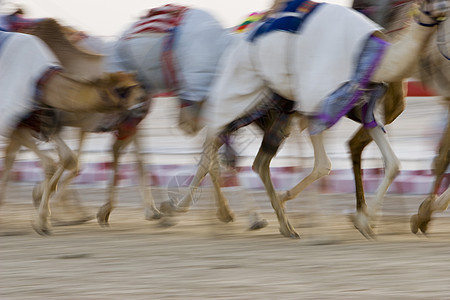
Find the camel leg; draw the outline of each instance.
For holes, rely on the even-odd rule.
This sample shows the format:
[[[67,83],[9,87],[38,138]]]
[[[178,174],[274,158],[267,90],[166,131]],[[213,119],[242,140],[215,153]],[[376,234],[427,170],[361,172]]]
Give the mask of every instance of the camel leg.
[[[2,175],[0,179],[0,205],[2,205],[6,194],[6,190],[11,171],[17,154],[21,146],[20,142],[12,135],[8,142],[7,146],[5,149],[4,159],[4,163]]]
[[[361,167],[362,153],[365,147],[373,140],[367,130],[361,127],[349,142],[348,144],[351,152],[352,165],[354,176],[355,187],[356,193],[356,214],[351,216],[350,217],[354,225],[365,237],[369,239],[373,238],[374,234],[367,218],[368,213],[362,177]]]
[[[75,154],[60,137],[59,135],[55,135],[52,137],[55,142],[57,146],[58,154],[60,158],[60,162],[56,170],[50,179],[46,178],[43,185],[43,192],[42,199],[39,206],[38,211],[38,218],[37,222],[33,224],[34,229],[41,235],[46,235],[50,234],[49,219],[51,214],[50,207],[50,197],[52,193],[56,190],[56,187],[62,175],[65,170],[71,170],[77,168],[78,162],[77,158]]]
[[[220,167],[218,153],[220,142],[215,142],[211,144],[207,150],[211,156],[211,163],[209,173],[214,187],[216,203],[218,207],[217,213],[216,214],[219,220],[226,223],[230,222],[234,220],[234,215],[229,205],[228,201],[224,195],[221,189],[220,184]]]
[[[367,129],[371,137],[376,143],[382,153],[385,169],[385,176],[377,191],[374,202],[372,206],[359,209],[353,217],[352,215],[352,221],[354,225],[365,237],[369,239],[375,237],[372,229],[375,221],[380,213],[386,192],[392,182],[398,173],[400,164],[390,145],[386,135],[381,127],[378,126],[371,129]]]
[[[55,193],[54,198],[54,203],[60,203],[64,209],[70,207],[67,203],[67,197],[69,186],[73,181],[80,173],[80,167],[78,163],[75,169],[69,170],[68,175],[62,178],[58,184],[58,188]],[[90,214],[85,208],[82,204],[77,197],[74,197],[76,204],[77,209],[80,211],[81,217],[77,220],[67,222],[63,221],[54,222],[54,226],[56,224],[59,226],[69,225],[82,224],[91,220],[95,218],[95,216]],[[85,140],[86,132],[79,130],[79,138],[78,149],[76,152],[76,158],[78,162],[82,152],[83,144]],[[67,210],[71,213],[73,211]]]
[[[307,176],[294,187],[288,191],[286,193],[283,198],[283,203],[289,200],[293,199],[307,187],[315,181],[329,174],[331,170],[331,162],[325,150],[323,142],[323,134],[318,134],[316,135],[310,136],[314,152],[314,165],[313,169],[309,175]]]
[[[144,161],[142,155],[139,131],[137,131],[135,135],[132,137],[135,147],[136,162],[138,170],[139,178],[139,185],[141,196],[143,200],[145,212],[145,218],[148,220],[160,219],[162,215],[156,206],[153,198],[151,192],[151,188],[147,183],[147,174],[145,170]]]
[[[33,228],[34,226],[35,231],[41,235],[47,235],[51,234],[49,223],[49,218],[51,214],[50,205],[50,197],[52,193],[56,188],[57,183],[59,179],[63,173],[65,169],[62,165],[58,166],[56,171],[53,175],[49,180],[46,179],[43,183],[43,190],[42,199],[39,206],[38,211],[38,218],[37,222],[33,223]]]
[[[6,189],[7,181],[15,159],[17,151],[20,149],[20,145],[26,147],[36,154],[40,160],[42,164],[46,178],[50,178],[55,171],[55,163],[53,159],[38,148],[35,142],[35,138],[33,137],[30,129],[26,128],[16,128],[11,135],[10,140],[10,144],[7,146],[5,154],[5,168],[4,173],[2,177],[2,188],[0,198],[3,199]],[[38,183],[33,190],[33,202],[36,208],[38,206],[41,200],[42,194],[42,186]]]
[[[433,186],[432,191],[428,197],[421,203],[418,210],[418,214],[412,216],[410,222],[412,232],[417,233],[419,229],[424,233],[427,231],[429,222],[431,221],[431,217],[434,211],[445,211],[449,203],[439,197],[439,202],[438,199],[438,192],[447,167],[448,168],[450,161],[450,122],[448,122],[447,127],[440,141],[440,145],[437,157],[434,159],[433,164],[435,176],[435,180]]]
[[[284,205],[280,200],[278,195],[274,187],[271,179],[270,168],[270,163],[273,157],[274,156],[265,152],[260,149],[256,157],[253,165],[253,169],[257,172],[262,181],[264,185],[271,202],[271,204],[275,212],[280,225],[280,232],[283,236],[293,238],[300,238],[299,234],[296,232],[294,228],[290,223],[286,214]]]
[[[161,203],[160,208],[161,212],[166,216],[171,216],[175,212],[179,213],[183,213],[188,212],[190,208],[195,194],[202,181],[206,176],[209,172],[211,164],[212,155],[211,151],[207,151],[207,149],[212,149],[212,146],[209,146],[209,144],[213,143],[211,138],[207,138],[203,146],[203,152],[195,174],[193,179],[189,186],[189,192],[185,194],[181,200],[177,203],[173,203],[170,201],[165,201]],[[222,143],[216,146],[217,150]]]
[[[174,203],[174,201],[168,200],[161,202],[160,206],[160,210],[162,214],[161,222],[160,224],[164,226],[174,226],[176,222],[173,217],[174,217],[174,213],[184,213],[188,212],[193,201],[194,196],[203,179],[205,178],[209,171],[210,162],[211,158],[205,150],[201,156],[201,159],[196,172],[192,181],[189,186],[189,190],[178,203]],[[206,139],[205,144],[208,142]]]
[[[357,211],[361,211],[365,212],[367,208],[365,197],[364,188],[362,178],[361,165],[362,157],[362,153],[364,149],[372,140],[372,138],[367,131],[367,130],[361,127],[352,138],[349,142],[348,145],[350,149],[352,161],[356,192],[356,207]]]
[[[233,221],[234,216],[229,206],[228,201],[222,192],[220,186],[220,173],[218,157],[218,150],[223,144],[222,138],[207,137],[203,147],[203,152],[195,175],[189,187],[189,192],[185,194],[181,200],[177,203],[171,203],[170,201],[166,201],[161,204],[160,208],[165,217],[172,217],[174,212],[183,213],[188,211],[193,201],[193,197],[205,176],[209,173],[212,180],[214,189],[216,202],[218,206],[217,216],[221,221],[226,222]],[[166,221],[165,224],[172,225],[172,223]]]
[[[331,162],[326,153],[323,142],[323,134],[322,133],[310,137],[314,150],[314,154],[315,158],[314,167],[311,173],[292,189],[286,192],[282,199],[280,200],[275,192],[270,176],[270,171],[269,164],[272,157],[261,151],[259,151],[256,159],[255,160],[254,169],[260,176],[265,186],[271,200],[272,206],[276,212],[280,225],[280,230],[283,235],[289,237],[299,237],[298,233],[293,228],[290,224],[285,213],[285,202],[294,198],[309,185],[318,179],[329,174],[331,167]],[[300,123],[301,130],[305,127],[303,123]]]
[[[362,224],[368,224],[368,221],[360,222],[355,217],[359,215],[360,218],[366,218],[367,214],[367,208],[362,177],[361,167],[362,153],[366,146],[373,140],[368,131],[364,127],[360,127],[351,139],[348,144],[351,153],[352,165],[354,176],[356,196],[356,209],[358,213],[356,216],[351,216],[356,228],[360,230],[363,235],[369,238],[373,235],[372,229],[369,227],[362,228]],[[385,124],[390,124],[402,113],[405,107],[405,102],[404,98],[405,92],[403,82],[394,82],[389,84],[389,86],[384,97],[384,118]]]
[[[437,199],[434,207],[434,211],[440,212],[444,211],[448,208],[450,201],[450,187],[442,194]]]
[[[368,130],[371,136],[379,148],[383,157],[385,171],[385,175],[380,185],[377,190],[374,203],[368,208],[369,216],[372,219],[376,219],[381,212],[382,207],[384,199],[384,196],[392,182],[399,173],[400,163],[393,150],[388,140],[387,136],[381,127],[378,126]]]
[[[79,175],[80,169],[78,164],[77,167],[72,170],[71,171],[71,172],[61,180],[58,186],[58,190],[56,194],[55,195],[55,202],[60,201],[62,201],[63,196],[71,182]],[[78,149],[76,152],[76,158],[78,162],[81,155],[83,143],[84,143],[86,134],[84,131],[80,130],[79,134],[79,138]]]
[[[264,131],[263,140],[253,164],[253,169],[261,176],[266,176],[266,172],[270,172],[270,163],[277,153],[279,148],[285,140],[290,135],[291,124],[294,114],[288,113],[282,113],[279,111],[269,111],[266,116],[256,120],[257,125]],[[267,221],[261,218],[254,199],[249,212],[250,223],[251,225],[250,230],[259,229],[267,226]],[[299,118],[300,132],[306,127],[307,123],[304,122],[304,118]],[[278,201],[283,203],[282,198],[278,195]],[[271,179],[268,183],[269,189],[271,189]]]
[[[113,171],[113,177],[109,185],[108,198],[107,202],[101,207],[99,209],[97,213],[97,219],[98,223],[102,226],[108,226],[109,217],[116,204],[117,200],[117,193],[116,188],[119,180],[118,165],[119,160],[121,152],[121,150],[125,148],[132,141],[132,137],[128,137],[128,138],[120,140],[116,139],[112,147],[113,161],[112,167]]]

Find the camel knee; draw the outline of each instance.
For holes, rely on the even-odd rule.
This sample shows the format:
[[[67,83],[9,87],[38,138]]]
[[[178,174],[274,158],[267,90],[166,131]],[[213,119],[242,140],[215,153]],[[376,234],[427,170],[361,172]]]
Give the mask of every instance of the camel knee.
[[[62,156],[61,155],[61,160],[60,162],[63,167],[67,170],[71,170],[76,173],[77,173],[79,168],[78,164],[78,160],[76,154],[71,151],[64,154],[66,155]]]
[[[265,174],[269,167],[270,160],[265,157],[265,155],[257,155],[257,156],[254,161],[252,167],[253,171],[257,173],[259,175]]]
[[[385,177],[389,179],[389,180],[393,180],[398,174],[400,171],[400,163],[396,158],[396,160],[389,164],[386,164],[385,169]]]
[[[319,178],[325,177],[326,176],[330,174],[331,170],[331,161],[329,161],[324,164],[318,165],[315,167],[313,171],[314,177]]]

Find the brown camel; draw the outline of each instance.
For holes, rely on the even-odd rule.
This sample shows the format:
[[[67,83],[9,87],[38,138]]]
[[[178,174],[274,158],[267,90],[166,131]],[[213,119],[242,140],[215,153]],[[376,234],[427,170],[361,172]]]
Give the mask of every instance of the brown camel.
[[[40,80],[38,85],[40,92],[38,102],[41,110],[47,110],[64,111],[76,113],[97,112],[111,112],[124,110],[141,105],[145,99],[145,93],[136,80],[134,75],[120,72],[103,74],[97,79],[86,79],[72,75],[65,70],[50,69],[42,76],[46,81]],[[47,177],[43,185],[42,201],[39,206],[39,217],[34,228],[40,233],[45,234],[49,233],[48,218],[50,213],[49,206],[49,196],[54,190],[61,174],[66,169],[76,168],[78,163],[76,156],[57,134],[46,137],[55,143],[60,160],[56,168],[48,167],[49,161],[43,157]],[[41,40],[31,35],[16,33],[5,33],[8,37],[8,45],[15,43],[24,46],[31,51],[52,52]],[[19,129],[17,135],[25,139],[20,143],[31,145],[25,140],[33,136],[29,133],[23,133],[25,129]],[[44,133],[53,132],[48,128],[41,128]],[[8,78],[4,78],[1,83],[8,85]],[[42,125],[59,126],[50,122]],[[13,59],[20,59],[20,57],[14,57]]]
[[[443,48],[448,42],[442,34],[450,29],[450,23],[446,19],[426,46],[425,52],[420,58],[413,75],[421,79],[423,83],[444,97],[450,111],[450,71],[449,52],[439,49],[438,42]],[[443,195],[439,198],[438,192],[450,161],[450,130],[448,122],[439,144],[438,152],[432,167],[435,174],[435,179],[430,194],[422,203],[417,214],[411,217],[411,229],[413,233],[421,232],[426,233],[431,216],[434,211],[444,211],[448,206],[449,200]],[[415,1],[384,1],[361,1],[355,0],[352,7],[359,10],[375,21],[384,19],[385,23],[380,23],[394,38],[403,33],[408,20],[407,15],[413,13]],[[370,136],[361,128],[349,143],[352,156],[356,187],[357,208],[362,210],[366,207],[361,176],[361,153],[364,148],[371,140]],[[390,101],[385,101],[385,112],[386,124],[390,123],[401,113],[404,106],[401,102],[403,98],[399,95]]]
[[[116,192],[118,181],[118,165],[121,152],[129,145],[133,143],[139,177],[139,186],[145,209],[146,219],[158,219],[161,215],[155,204],[146,180],[147,176],[144,165],[144,160],[141,154],[141,146],[138,131],[138,125],[146,116],[149,110],[150,100],[143,105],[135,108],[135,109],[106,114],[91,113],[77,114],[65,113],[61,121],[61,126],[66,126],[80,128],[78,151],[78,157],[81,153],[84,139],[87,133],[104,132],[114,132],[114,142],[111,149],[113,157],[113,178],[109,185],[108,198],[105,205],[100,208],[97,217],[100,225],[107,225],[110,214],[116,203]],[[61,61],[63,66],[74,74],[89,76],[98,74],[103,68],[103,55],[90,52],[83,48],[81,49],[68,40],[64,27],[60,26],[56,21],[50,19],[34,27],[31,33],[43,39]],[[61,181],[55,201],[63,196],[66,189],[70,183],[79,173],[79,169],[74,169]]]

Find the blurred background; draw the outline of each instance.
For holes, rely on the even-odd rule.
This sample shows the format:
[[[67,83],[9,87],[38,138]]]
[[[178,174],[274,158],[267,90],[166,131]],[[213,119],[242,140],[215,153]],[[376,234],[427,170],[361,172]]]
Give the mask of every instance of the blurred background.
[[[435,155],[439,139],[448,118],[446,107],[440,98],[427,91],[423,91],[415,80],[411,79],[406,111],[391,125],[386,128],[395,151],[402,163],[402,171],[389,190],[390,193],[411,194],[426,194],[430,191],[433,178],[430,168]],[[194,172],[201,153],[205,132],[201,132],[196,136],[186,136],[177,127],[178,102],[175,98],[167,97],[154,98],[151,112],[141,124],[146,165],[150,173],[148,182],[154,186],[165,187],[174,179],[181,178],[187,183]],[[38,0],[0,0],[0,11],[5,12],[13,11],[19,7],[23,8],[26,16],[31,18],[46,17],[53,17],[65,25],[72,26],[89,34],[106,39],[115,39],[127,25],[136,20],[146,9],[167,3],[166,1],[144,1],[132,0],[128,1],[78,0],[74,1]],[[321,180],[313,188],[320,187],[320,193],[350,193],[354,191],[353,178],[347,145],[347,141],[358,128],[357,124],[344,118],[326,134],[326,140],[333,165],[331,176]],[[313,163],[313,153],[306,134],[300,132],[294,123],[291,135],[272,164],[273,181],[278,189],[289,189],[308,173]],[[112,158],[109,151],[112,141],[111,134],[89,134],[81,155],[82,171],[75,183],[96,186],[105,186],[111,177],[110,162]],[[224,187],[238,186],[238,178],[242,186],[252,189],[263,189],[262,184],[256,174],[250,168],[261,141],[261,134],[256,127],[250,126],[240,130],[235,140],[235,146],[239,156],[239,177],[224,181]],[[239,1],[233,0],[222,3],[216,1],[187,0],[176,3],[208,9],[227,26],[235,26],[251,11],[265,10],[272,2],[268,0]],[[42,180],[43,174],[36,156],[26,149],[22,149],[14,166],[12,177],[13,181],[23,183],[32,183]],[[383,174],[381,156],[376,146],[371,144],[363,153],[363,166],[365,173],[366,192],[373,193]],[[132,150],[128,149],[126,154],[121,158],[121,186],[134,186],[137,181]],[[64,137],[72,148],[78,148],[75,130],[68,128],[64,132]],[[337,0],[328,2],[351,6],[352,0]],[[52,151],[52,145],[41,143],[42,148]],[[4,139],[0,137],[0,151],[5,147]],[[448,175],[443,185],[448,185]]]
[[[393,124],[385,126],[394,150],[401,162],[401,172],[389,189],[389,193],[424,194],[429,193],[434,178],[430,168],[435,155],[439,140],[447,120],[447,109],[440,97],[433,96],[419,97],[407,97],[407,108]],[[165,187],[176,177],[187,181],[189,176],[194,174],[200,157],[205,136],[205,129],[195,136],[187,136],[177,128],[178,106],[178,99],[170,97],[160,97],[154,99],[150,113],[140,125],[144,156],[147,169],[151,174],[148,179],[153,186]],[[347,142],[359,126],[349,119],[343,119],[327,132],[325,140],[333,167],[331,175],[321,180],[312,188],[320,187],[320,191],[326,193],[348,192],[354,192],[353,177]],[[313,165],[313,152],[306,132],[301,133],[294,122],[291,134],[277,156],[271,163],[273,180],[277,188],[287,189],[293,186],[310,171]],[[75,183],[101,187],[106,185],[111,177],[110,163],[112,159],[110,152],[113,138],[111,133],[89,133],[86,140],[81,158],[82,170]],[[262,139],[261,132],[256,126],[251,125],[239,130],[233,143],[238,154],[239,178],[242,185],[251,189],[263,189],[262,184],[256,174],[250,169]],[[23,147],[15,164],[12,176],[13,181],[25,183],[33,183],[43,179],[43,173],[36,155]],[[363,153],[363,166],[365,173],[366,192],[373,193],[383,175],[381,155],[376,145],[370,144]],[[121,158],[120,177],[120,186],[137,185],[134,151],[131,145]],[[63,137],[74,150],[78,148],[77,129],[66,128],[63,133]],[[225,187],[237,186],[236,178],[223,183]],[[40,147],[49,151],[53,149],[51,144],[41,143]],[[1,137],[0,146],[2,152],[6,141]]]

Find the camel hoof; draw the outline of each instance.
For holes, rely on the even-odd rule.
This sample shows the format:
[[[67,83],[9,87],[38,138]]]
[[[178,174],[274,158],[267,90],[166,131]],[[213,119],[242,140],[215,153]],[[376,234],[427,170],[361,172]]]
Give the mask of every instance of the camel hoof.
[[[424,218],[419,216],[421,215],[418,214],[416,214],[412,216],[410,220],[410,226],[412,233],[417,234],[417,233],[419,230],[424,234],[426,234],[428,229],[429,221],[430,223],[431,218],[426,217]]]
[[[163,216],[164,215],[160,212],[151,212],[153,213],[146,214],[146,215],[145,219],[150,221],[157,220],[161,219]]]
[[[154,207],[149,207],[151,208],[145,208],[145,219],[150,221],[155,220],[161,219],[163,216],[163,215],[158,209]]]
[[[97,214],[97,220],[98,224],[102,227],[109,227],[109,220],[110,212],[109,212],[102,208],[101,207],[99,211]]]
[[[352,215],[351,214],[350,218],[354,226],[366,239],[370,240],[375,239],[375,235],[369,223],[367,216],[359,213],[360,214]]]
[[[234,221],[234,217],[232,213],[228,211],[222,212],[224,211],[218,210],[217,214],[216,215],[218,219],[222,222],[227,223]]]
[[[420,231],[424,234],[426,235],[428,229],[428,225],[430,220],[422,222],[419,226]]]
[[[293,239],[300,239],[300,235],[290,226],[286,227],[280,227],[280,233],[284,236]]]
[[[166,216],[173,216],[174,212],[175,212],[175,208],[171,201],[165,201],[160,204],[160,209],[159,209],[162,214]]]
[[[300,239],[300,235],[295,231],[290,232],[286,233],[283,233],[280,229],[281,234],[286,237],[293,239]]]
[[[413,215],[410,219],[410,227],[411,231],[413,234],[417,234],[417,233],[419,229],[418,219],[418,215],[417,214]]]
[[[32,222],[32,226],[36,233],[40,235],[41,236],[49,236],[53,233],[51,231],[48,227],[44,226],[41,226],[37,224],[34,222]]]
[[[266,227],[268,224],[267,220],[263,219],[258,221],[257,221],[252,224],[249,229],[252,230],[258,230]]]

